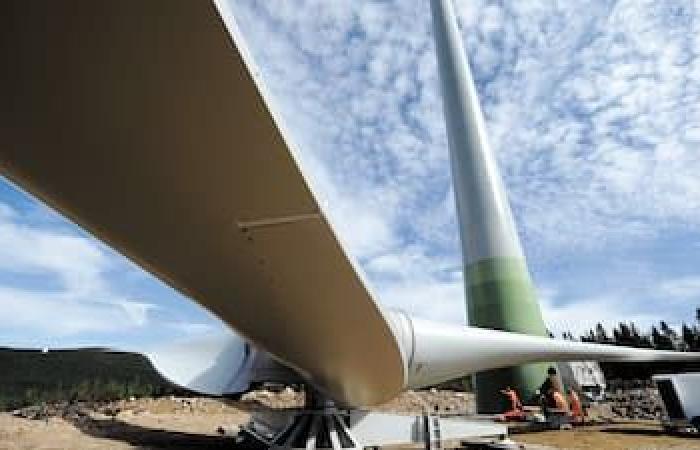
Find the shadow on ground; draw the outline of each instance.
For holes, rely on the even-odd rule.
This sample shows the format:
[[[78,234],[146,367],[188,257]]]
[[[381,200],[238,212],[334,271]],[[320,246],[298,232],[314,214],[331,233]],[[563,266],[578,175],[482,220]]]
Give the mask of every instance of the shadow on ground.
[[[637,428],[614,428],[606,428],[600,431],[608,433],[620,434],[634,436],[643,436],[652,437],[656,436],[661,437],[665,437],[672,436],[686,438],[693,438],[697,439],[700,438],[700,434],[695,434],[676,432],[668,432],[661,429]]]
[[[161,448],[174,449],[235,449],[244,448],[237,444],[233,438],[222,436],[217,436],[180,432],[139,426],[114,419],[97,419],[85,417],[78,421],[74,422],[74,426],[82,432],[93,437],[121,441],[140,448],[157,449]]]

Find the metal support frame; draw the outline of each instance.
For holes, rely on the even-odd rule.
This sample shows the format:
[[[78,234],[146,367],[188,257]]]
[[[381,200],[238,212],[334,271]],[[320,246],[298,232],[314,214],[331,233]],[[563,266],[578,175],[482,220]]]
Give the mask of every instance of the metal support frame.
[[[274,439],[269,448],[273,450],[331,448],[335,450],[346,449],[354,449],[359,450],[363,448],[358,445],[349,428],[349,414],[344,414],[339,410],[327,409],[325,410],[304,410],[297,413],[287,428]]]
[[[446,441],[491,438],[499,441],[507,436],[507,427],[488,420],[452,417],[448,418],[432,415],[399,415],[339,408],[331,401],[314,391],[307,389],[306,406],[302,409],[260,411],[254,414],[250,421],[243,429],[243,434],[255,440],[261,447],[276,450],[331,448],[336,450],[345,449],[359,449],[389,445],[414,444],[423,444],[426,449],[441,449]]]
[[[423,417],[425,450],[436,450],[442,448],[442,441],[440,427],[440,417],[433,415],[424,415]]]
[[[290,410],[260,412],[254,416],[244,430],[247,435],[252,437],[271,450],[304,449],[329,448],[336,450],[347,449],[359,450],[363,448],[357,442],[350,429],[350,411],[337,408],[333,402],[307,387],[306,391],[305,408]]]

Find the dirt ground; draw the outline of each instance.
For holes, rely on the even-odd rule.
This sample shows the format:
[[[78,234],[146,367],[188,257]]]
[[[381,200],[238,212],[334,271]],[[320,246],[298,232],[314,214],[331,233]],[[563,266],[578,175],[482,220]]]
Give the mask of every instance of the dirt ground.
[[[229,429],[247,422],[250,411],[263,407],[284,407],[298,403],[299,398],[293,393],[278,395],[261,395],[238,402],[210,399],[146,399],[117,402],[110,404],[72,409],[70,414],[53,414],[33,420],[7,413],[0,413],[0,449],[93,449],[97,450],[148,449],[227,449],[236,448],[234,441],[217,433],[217,427],[224,425]],[[512,435],[512,439],[525,445],[528,450],[565,449],[700,449],[700,439],[666,436],[654,422],[621,422],[617,424],[582,428],[571,431],[554,431]],[[413,410],[434,400],[453,412],[461,412],[470,399],[461,397],[445,400],[446,394],[437,393],[418,396],[413,393],[408,393],[403,397],[380,409],[394,411],[402,409]]]
[[[116,414],[91,411],[77,417],[53,417],[37,420],[14,417],[9,413],[0,413],[0,449],[81,449],[118,450],[135,448],[156,449],[200,449],[232,448],[232,440],[219,435],[215,430],[221,425],[233,426],[245,423],[249,417],[244,408],[206,399],[194,408],[183,402],[170,400],[140,401],[123,404]]]
[[[584,449],[627,450],[638,449],[642,450],[663,449],[700,449],[700,438],[692,437],[668,436],[657,423],[650,421],[621,421],[617,423],[608,425],[579,427],[573,430],[540,432],[534,433],[512,435],[511,438],[517,442],[528,444],[536,444],[557,449]]]

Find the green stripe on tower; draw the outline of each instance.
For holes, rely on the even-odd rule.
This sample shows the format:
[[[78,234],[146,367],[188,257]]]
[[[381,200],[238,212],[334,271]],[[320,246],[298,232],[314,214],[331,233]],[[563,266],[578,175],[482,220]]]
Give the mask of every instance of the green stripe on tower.
[[[467,268],[467,276],[468,314],[470,325],[524,333],[543,336],[547,335],[534,289],[524,260],[512,258],[491,258],[471,264]]]
[[[547,331],[542,318],[534,287],[529,275],[525,261],[517,258],[490,258],[468,265],[466,274],[469,325],[534,335],[547,336]],[[475,387],[478,392],[477,399],[479,412],[503,412],[506,406],[505,398],[498,392],[506,386],[512,386],[527,402],[544,380],[547,364],[529,364],[510,368],[488,371],[475,375]]]

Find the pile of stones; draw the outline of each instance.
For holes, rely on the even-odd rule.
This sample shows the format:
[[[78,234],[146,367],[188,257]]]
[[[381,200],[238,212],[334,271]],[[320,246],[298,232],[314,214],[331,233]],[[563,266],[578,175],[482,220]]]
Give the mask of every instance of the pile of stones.
[[[85,404],[78,402],[71,403],[67,402],[61,402],[57,403],[46,403],[39,405],[29,406],[12,411],[12,416],[32,420],[47,420],[51,418],[60,418],[71,421],[79,421],[83,418],[88,417],[87,408]]]
[[[473,393],[444,390],[430,389],[428,390],[419,390],[415,391],[411,390],[404,392],[389,402],[373,409],[386,412],[418,414],[429,413],[437,413],[441,415],[471,415],[476,413],[476,405]]]
[[[607,402],[613,415],[620,418],[650,420],[659,420],[663,415],[665,411],[662,401],[657,389],[649,383],[639,382],[632,386],[617,385],[613,384],[608,390],[606,397]]]
[[[242,396],[241,402],[256,406],[275,409],[300,408],[304,406],[305,398],[304,393],[296,391],[289,387],[287,387],[279,391],[272,391],[264,389],[250,391]]]

